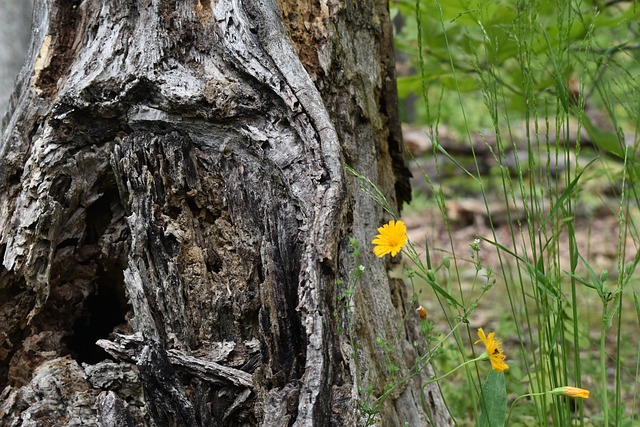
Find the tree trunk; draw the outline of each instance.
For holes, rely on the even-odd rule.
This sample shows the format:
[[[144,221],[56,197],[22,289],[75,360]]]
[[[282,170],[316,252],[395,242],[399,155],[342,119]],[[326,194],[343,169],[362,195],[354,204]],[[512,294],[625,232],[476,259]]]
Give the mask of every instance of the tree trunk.
[[[285,0],[218,1],[122,0],[45,0],[36,2],[31,46],[5,119],[0,150],[0,253],[4,254],[0,274],[0,419],[3,426],[80,425],[232,426],[245,425],[284,426],[358,425],[365,421],[361,389],[370,386],[377,397],[390,376],[386,357],[375,338],[391,341],[400,336],[391,360],[404,372],[415,363],[414,340],[419,340],[416,320],[403,323],[402,315],[411,308],[402,281],[388,279],[384,262],[372,256],[370,242],[384,218],[382,210],[342,171],[344,161],[376,182],[389,200],[399,206],[410,196],[397,115],[392,38],[386,1],[328,2]],[[376,418],[379,425],[427,425],[429,420],[422,406],[420,388],[430,372],[426,369],[391,393]],[[348,239],[352,236],[364,247],[358,263],[367,266],[350,307],[338,299],[354,263]],[[436,425],[449,425],[449,418],[436,388],[427,387],[426,402]]]

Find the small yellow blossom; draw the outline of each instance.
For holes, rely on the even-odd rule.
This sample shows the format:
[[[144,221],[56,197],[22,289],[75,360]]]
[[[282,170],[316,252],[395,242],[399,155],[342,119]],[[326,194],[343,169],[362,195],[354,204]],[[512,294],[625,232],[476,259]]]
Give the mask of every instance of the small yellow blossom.
[[[585,389],[569,386],[565,386],[563,387],[559,387],[551,390],[551,394],[571,396],[569,397],[585,398],[583,399],[589,398],[590,391]]]
[[[495,339],[495,332],[491,332],[487,337],[481,327],[478,331],[478,336],[480,339],[473,343],[476,344],[481,341],[483,342],[486,348],[486,352],[491,363],[492,369],[497,372],[501,372],[509,369],[508,365],[503,361],[507,358],[501,346],[502,344],[499,340]]]
[[[375,245],[374,250],[375,255],[381,258],[385,255],[390,253],[394,257],[407,243],[406,227],[403,221],[400,220],[396,221],[392,220],[388,223],[377,229],[379,233],[372,242]]]

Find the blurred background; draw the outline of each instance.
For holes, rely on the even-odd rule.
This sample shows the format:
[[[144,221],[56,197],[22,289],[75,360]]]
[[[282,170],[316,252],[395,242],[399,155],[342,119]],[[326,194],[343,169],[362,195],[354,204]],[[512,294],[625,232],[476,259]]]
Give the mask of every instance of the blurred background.
[[[15,80],[22,66],[27,51],[31,33],[31,21],[33,5],[33,0],[0,0],[0,114],[0,118],[5,114],[10,96],[14,88]]]

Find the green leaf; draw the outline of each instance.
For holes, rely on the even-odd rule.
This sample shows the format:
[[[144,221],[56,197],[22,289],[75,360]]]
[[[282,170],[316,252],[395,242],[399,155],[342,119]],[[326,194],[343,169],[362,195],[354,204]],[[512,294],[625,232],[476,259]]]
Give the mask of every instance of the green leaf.
[[[397,78],[397,83],[398,95],[401,100],[405,98],[412,93],[418,94],[422,93],[423,87],[423,80],[421,74],[414,74],[416,75],[405,76]],[[432,67],[425,67],[425,79],[427,83],[437,78],[437,77],[450,74],[450,71]]]
[[[507,399],[504,373],[491,370],[488,375],[482,387],[481,404],[481,417],[475,425],[479,427],[501,427],[505,424],[507,404]]]
[[[624,143],[621,141],[616,133],[603,130],[593,125],[589,117],[581,111],[577,111],[581,121],[593,143],[606,153],[617,157],[623,159],[625,155]]]
[[[404,99],[412,93],[419,94],[422,92],[422,77],[419,75],[412,75],[414,76],[402,77],[397,77],[397,85],[398,95],[400,99]]]
[[[591,283],[572,273],[568,271],[564,270],[564,272],[581,284],[595,290],[596,290],[600,289]]]
[[[595,288],[598,294],[603,302],[606,297],[606,289],[605,285],[601,280],[599,275],[595,272],[591,266],[587,261],[582,255],[578,253],[578,255],[581,260],[589,273],[591,277],[593,286],[588,286]]]
[[[438,293],[446,299],[451,303],[456,306],[465,307],[433,280],[426,275],[428,274],[424,274],[420,271],[416,270],[415,274],[421,278],[430,286],[431,286],[434,291]]]
[[[613,132],[606,131],[594,125],[586,114],[580,111],[576,112],[593,143],[601,150],[610,157],[619,161],[625,161],[625,156],[628,163],[628,174],[634,181],[640,177],[640,165],[636,163],[638,158],[632,146],[628,146],[620,139],[619,135]]]
[[[574,192],[579,180],[583,174],[596,159],[595,158],[588,162],[588,163],[572,181],[567,187],[561,194],[551,209],[549,214],[546,218],[543,223],[544,225],[548,224],[548,223],[556,212]]]
[[[617,313],[620,306],[620,300],[622,293],[618,291],[613,293],[613,299],[608,302],[608,306],[605,315],[603,319],[603,323],[608,327],[606,328],[611,328],[613,323],[614,318]]]
[[[467,92],[479,90],[479,86],[475,78],[471,77],[463,77],[459,76],[455,78],[452,76],[443,76],[440,80],[441,84],[446,88],[452,90],[457,90],[460,92]]]

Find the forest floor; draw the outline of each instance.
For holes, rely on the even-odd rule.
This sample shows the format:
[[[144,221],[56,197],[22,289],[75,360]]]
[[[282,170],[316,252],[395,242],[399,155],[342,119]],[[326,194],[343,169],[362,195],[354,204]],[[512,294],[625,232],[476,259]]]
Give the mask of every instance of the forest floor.
[[[508,270],[515,267],[516,261],[513,256],[504,253],[500,255],[494,246],[482,239],[501,244],[512,250],[517,247],[519,254],[525,253],[521,249],[526,248],[526,253],[531,254],[531,249],[526,220],[519,211],[513,212],[512,220],[508,221],[504,206],[495,200],[489,203],[493,227],[491,227],[482,196],[445,199],[446,221],[442,212],[435,202],[428,203],[422,200],[405,210],[402,217],[407,226],[409,238],[421,254],[425,254],[425,244],[429,247],[430,257],[434,266],[441,266],[443,257],[447,256],[452,260],[457,259],[458,275],[462,282],[471,283],[476,273],[476,268],[471,259],[471,245],[475,239],[480,239],[480,258],[485,268],[490,267],[496,275],[497,285],[505,285],[506,281],[502,272],[502,264]],[[595,212],[576,216],[574,220],[576,242],[579,252],[589,263],[591,267],[597,274],[607,270],[610,283],[615,284],[618,269],[617,258],[619,239],[619,218],[615,212],[607,209],[600,209]],[[553,257],[564,271],[570,271],[569,240],[565,233],[561,235]],[[491,307],[479,307],[484,313],[481,320],[472,321],[472,326],[481,326],[493,317],[504,314],[505,305],[490,305],[494,307],[493,314]],[[627,261],[631,261],[638,251],[637,243],[629,235],[625,240]],[[589,280],[588,272],[583,264],[579,264],[577,270],[582,278]]]
[[[445,151],[456,159],[457,165],[440,154],[435,158],[425,132],[404,129],[405,142],[417,160],[408,160],[412,174],[413,201],[403,210],[402,217],[407,225],[409,238],[418,249],[428,245],[433,263],[440,266],[443,255],[457,258],[460,280],[471,280],[477,271],[470,261],[470,245],[477,238],[496,242],[520,254],[528,254],[530,262],[533,251],[539,252],[544,242],[537,241],[536,248],[531,247],[530,232],[535,233],[535,240],[547,239],[557,243],[545,247],[544,262],[558,262],[561,271],[571,271],[567,222],[572,221],[578,252],[597,274],[607,270],[610,283],[615,284],[618,268],[618,252],[623,250],[625,263],[632,261],[639,251],[640,237],[632,224],[640,224],[640,210],[637,205],[628,210],[631,225],[620,241],[621,235],[619,184],[614,174],[622,168],[619,164],[606,158],[589,163],[599,155],[588,147],[588,141],[584,139],[578,166],[560,157],[552,160],[543,154],[532,163],[543,166],[547,162],[556,164],[538,177],[521,168],[528,166],[526,146],[517,146],[503,156],[507,158],[502,166],[510,173],[511,187],[518,187],[518,180],[524,181],[522,188],[506,188],[495,159],[495,142],[488,136],[473,137],[473,150],[445,131],[439,133],[439,142]],[[583,168],[579,183],[572,193],[572,217],[557,221],[553,230],[549,225],[550,200],[558,200],[566,186],[565,175],[574,176],[576,167]],[[501,257],[495,247],[484,241],[480,243],[480,257],[484,265],[493,269],[499,280],[504,266],[514,267],[517,260],[503,252]],[[578,263],[577,272],[587,280],[588,271],[583,263]],[[471,178],[462,168],[481,178],[482,188],[476,178]],[[442,195],[439,206],[434,190]],[[532,190],[536,192],[534,201],[531,195]],[[559,229],[559,237],[552,236]],[[639,292],[638,283],[633,283]]]

